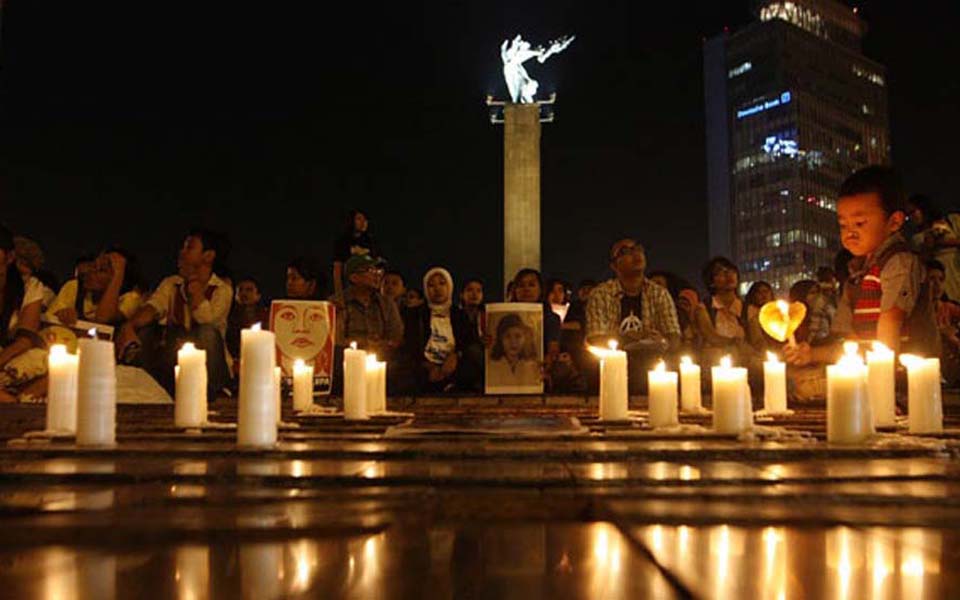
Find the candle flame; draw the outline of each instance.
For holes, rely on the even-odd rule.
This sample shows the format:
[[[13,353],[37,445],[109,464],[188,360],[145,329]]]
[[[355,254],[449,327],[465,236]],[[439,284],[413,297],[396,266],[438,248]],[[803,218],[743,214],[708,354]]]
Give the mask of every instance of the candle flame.
[[[56,344],[50,347],[49,354],[55,356],[62,356],[67,354],[67,347],[63,344]]]
[[[905,367],[909,369],[918,367],[922,365],[924,359],[918,355],[910,354],[901,354],[899,357],[899,362]]]
[[[780,363],[779,359],[777,355],[773,353],[768,351],[766,354],[767,358],[767,362],[774,363]]]
[[[719,366],[724,369],[728,369],[732,368],[732,358],[728,355],[721,358]]]
[[[357,348],[357,343],[358,342],[354,341],[350,343],[350,347],[352,350],[356,350]]]
[[[254,324],[249,328],[253,331],[261,331],[262,327],[260,322],[258,322]]]
[[[367,354],[366,359],[366,366],[371,368],[376,366],[378,362],[376,354]]]
[[[693,364],[692,360],[690,356],[685,356],[681,357],[681,364],[687,366],[692,366]]]
[[[194,343],[192,342],[187,342],[182,345],[181,350],[188,352],[191,352],[196,351],[196,347]]]
[[[299,358],[296,358],[294,362],[294,368],[297,369],[302,369],[305,367],[305,363],[303,359]]]
[[[890,349],[886,345],[879,341],[872,341],[872,348],[874,352],[883,353],[890,352]]]
[[[789,305],[786,301],[782,300],[777,300],[776,303],[779,310],[784,317],[785,321],[789,321]]]
[[[843,343],[843,351],[846,356],[857,356],[859,347],[857,342],[851,341],[847,341]]]
[[[656,365],[654,369],[654,371],[660,373],[664,373],[666,370],[666,366],[664,361],[660,360]]]
[[[87,332],[88,336],[95,339],[97,336],[97,331],[95,327],[91,327]]]
[[[619,343],[615,340],[610,340],[608,343],[608,347],[612,350],[617,350],[618,344]]]

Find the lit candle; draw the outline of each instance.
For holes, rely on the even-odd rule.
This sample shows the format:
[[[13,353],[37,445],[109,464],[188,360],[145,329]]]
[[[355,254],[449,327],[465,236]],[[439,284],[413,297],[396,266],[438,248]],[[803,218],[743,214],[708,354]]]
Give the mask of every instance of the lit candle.
[[[382,361],[378,361],[376,354],[368,354],[366,357],[366,404],[368,413],[378,413],[385,412],[386,408],[386,383],[385,379],[386,369],[386,363]]]
[[[238,444],[246,446],[269,446],[277,441],[277,417],[275,371],[275,336],[272,332],[261,330],[259,322],[252,327],[241,331],[241,354],[239,388],[238,425]]]
[[[273,371],[274,375],[274,387],[277,422],[278,425],[282,423],[282,368],[279,366],[275,366]]]
[[[678,425],[677,405],[678,399],[678,372],[666,371],[665,362],[661,360],[652,371],[648,371],[649,407],[649,418],[650,426],[654,428],[674,426]]]
[[[367,389],[366,378],[366,352],[357,349],[355,341],[350,346],[344,350],[344,415],[346,419],[357,420],[367,419],[366,393]]]
[[[925,358],[908,354],[902,354],[899,361],[906,367],[908,379],[908,416],[910,433],[938,433],[943,431],[943,425],[940,368],[940,362],[938,358]]]
[[[866,385],[866,367],[857,352],[857,342],[845,342],[844,347],[844,355],[836,364],[827,366],[827,440],[832,443],[857,443],[866,439],[872,432],[873,421]]]
[[[895,376],[894,353],[884,344],[874,341],[872,350],[866,352],[867,363],[868,396],[870,402],[875,426],[895,426]]]
[[[174,422],[176,427],[200,427],[207,419],[207,385],[206,352],[202,350],[198,350],[193,343],[187,341],[177,353],[178,363],[175,369],[175,407]]]
[[[306,365],[302,359],[296,359],[293,366],[293,406],[295,411],[303,411],[308,410],[313,403],[313,383],[314,367],[311,365]]]
[[[627,420],[628,413],[627,356],[625,352],[617,350],[617,342],[612,340],[609,343],[609,349],[590,347],[590,351],[600,358],[600,373],[599,412],[601,420]]]
[[[51,431],[60,431],[75,433],[77,426],[77,391],[78,357],[68,353],[65,344],[56,344],[50,347],[48,358],[48,399],[46,417],[46,430]]]
[[[777,359],[779,358],[772,353],[768,352],[767,359],[764,363],[764,408],[766,413],[773,414],[781,414],[787,412],[786,391],[786,379],[785,364]]]
[[[700,366],[694,364],[689,356],[685,356],[681,358],[680,368],[681,394],[680,402],[682,412],[696,413],[700,412],[702,404],[701,397],[701,370]]]
[[[113,342],[95,339],[96,332],[92,329],[89,338],[83,338],[78,341],[77,412],[77,435],[76,440],[78,445],[114,445],[116,438],[116,390],[115,351]]]
[[[735,368],[731,366],[731,360],[729,356],[725,356],[721,360],[719,365],[711,368],[712,381],[713,427],[716,432],[728,434],[732,433],[737,434],[749,430],[752,426],[752,410],[746,368]]]

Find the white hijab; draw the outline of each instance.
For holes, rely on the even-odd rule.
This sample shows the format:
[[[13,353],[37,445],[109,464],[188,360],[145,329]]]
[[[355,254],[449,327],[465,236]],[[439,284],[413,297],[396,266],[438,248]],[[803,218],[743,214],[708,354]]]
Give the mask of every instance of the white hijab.
[[[442,364],[451,353],[455,351],[455,340],[450,315],[453,293],[453,279],[448,271],[440,267],[434,267],[427,271],[423,278],[423,285],[424,293],[430,312],[430,334],[423,353],[426,360],[434,364]],[[445,302],[438,304],[432,302],[427,291],[429,279],[436,274],[440,274],[446,279],[449,289],[449,293]]]

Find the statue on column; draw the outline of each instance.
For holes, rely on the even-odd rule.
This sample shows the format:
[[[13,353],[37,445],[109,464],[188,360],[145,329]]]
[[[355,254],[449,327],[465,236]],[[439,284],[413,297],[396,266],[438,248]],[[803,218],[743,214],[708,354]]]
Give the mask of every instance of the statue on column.
[[[535,102],[535,98],[538,88],[538,82],[529,75],[523,65],[528,59],[536,57],[539,63],[543,63],[551,56],[559,53],[566,49],[574,40],[576,36],[565,36],[551,42],[548,48],[541,46],[533,47],[518,34],[513,40],[504,40],[501,46],[501,54],[504,76],[512,102],[529,104]]]

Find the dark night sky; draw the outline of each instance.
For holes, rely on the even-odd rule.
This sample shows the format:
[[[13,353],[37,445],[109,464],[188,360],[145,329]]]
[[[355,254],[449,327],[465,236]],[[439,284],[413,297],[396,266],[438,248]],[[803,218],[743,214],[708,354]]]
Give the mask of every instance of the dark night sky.
[[[707,254],[701,45],[703,38],[751,21],[750,1],[672,2],[656,10],[636,0],[347,3],[350,7],[301,8],[293,3],[221,4],[126,3],[121,7],[90,2],[51,3],[7,0],[3,20],[0,78],[1,220],[44,243],[53,267],[62,275],[78,253],[114,241],[137,251],[153,280],[172,270],[174,250],[184,229],[195,222],[227,230],[235,244],[230,263],[237,273],[254,273],[273,293],[281,289],[284,262],[298,253],[312,253],[327,262],[347,209],[363,206],[391,264],[416,280],[431,263],[448,265],[456,278],[480,274],[496,289],[501,265],[502,130],[488,122],[483,99],[489,91],[504,96],[497,45],[517,32],[537,43],[571,32],[578,38],[566,52],[530,69],[544,92],[558,89],[558,122],[545,126],[542,143],[543,265],[546,275],[604,277],[606,245],[618,235],[633,234],[646,244],[651,265],[694,277]],[[860,7],[871,28],[864,45],[868,56],[888,65],[894,159],[911,189],[930,192],[944,205],[955,202],[960,180],[952,140],[960,139],[957,22],[960,12],[955,2],[865,2]]]

